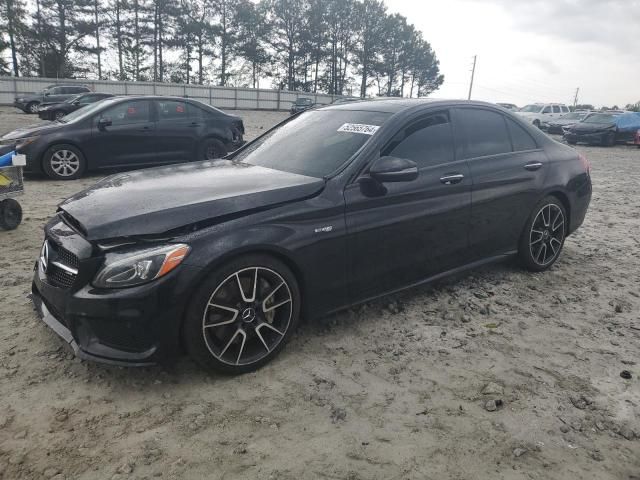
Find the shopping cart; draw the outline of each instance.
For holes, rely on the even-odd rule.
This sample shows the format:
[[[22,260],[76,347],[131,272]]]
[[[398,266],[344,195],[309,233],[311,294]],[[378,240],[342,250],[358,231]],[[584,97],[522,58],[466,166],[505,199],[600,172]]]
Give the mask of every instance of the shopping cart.
[[[9,152],[7,147],[0,147],[0,228],[7,230],[12,230],[18,227],[22,220],[22,209],[19,202],[13,198],[24,193],[23,174],[23,168],[25,164],[25,159],[24,155],[17,155],[12,148]]]

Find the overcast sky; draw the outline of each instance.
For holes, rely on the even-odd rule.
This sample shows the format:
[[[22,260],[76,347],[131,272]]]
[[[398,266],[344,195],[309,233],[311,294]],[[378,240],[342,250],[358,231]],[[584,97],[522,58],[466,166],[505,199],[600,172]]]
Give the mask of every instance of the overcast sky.
[[[400,13],[424,33],[425,39],[431,43],[440,61],[445,80],[444,86],[432,96],[444,98],[467,98],[473,54],[478,56],[474,89],[471,98],[496,102],[512,102],[520,106],[535,102],[555,102],[572,103],[576,88],[580,87],[579,103],[622,106],[640,101],[640,0],[386,0],[389,10]]]

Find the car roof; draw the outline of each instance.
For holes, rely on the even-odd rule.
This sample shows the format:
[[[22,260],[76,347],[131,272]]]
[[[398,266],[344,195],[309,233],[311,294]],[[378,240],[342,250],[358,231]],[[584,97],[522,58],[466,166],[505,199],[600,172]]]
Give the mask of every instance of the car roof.
[[[317,110],[336,110],[359,111],[365,111],[389,113],[396,113],[415,108],[430,106],[452,107],[455,106],[477,106],[488,107],[496,109],[496,105],[492,103],[478,101],[434,99],[424,98],[416,99],[397,98],[393,99],[385,99],[363,100],[346,103],[326,105]]]

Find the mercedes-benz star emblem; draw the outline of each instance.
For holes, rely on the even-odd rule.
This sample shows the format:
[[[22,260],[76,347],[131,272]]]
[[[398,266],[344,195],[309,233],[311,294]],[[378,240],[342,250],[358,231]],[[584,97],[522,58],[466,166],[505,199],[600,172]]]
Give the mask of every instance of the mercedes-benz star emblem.
[[[247,323],[251,322],[255,319],[256,313],[254,308],[249,307],[245,309],[242,313],[242,320]]]
[[[40,258],[40,262],[43,272],[47,273],[46,272],[48,267],[49,255],[49,251],[48,242],[45,240],[42,248]]]

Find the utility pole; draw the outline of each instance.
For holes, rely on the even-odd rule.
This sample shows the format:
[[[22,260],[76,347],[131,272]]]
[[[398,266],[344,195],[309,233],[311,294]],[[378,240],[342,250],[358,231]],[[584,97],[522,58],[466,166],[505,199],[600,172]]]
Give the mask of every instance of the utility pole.
[[[578,101],[578,96],[580,88],[578,87],[576,90],[575,96],[574,99],[574,110],[577,105]]]
[[[469,89],[468,100],[472,99],[471,98],[472,91],[475,73],[476,64],[477,60],[477,55],[474,55],[473,60],[473,65],[471,73],[471,80]]]

